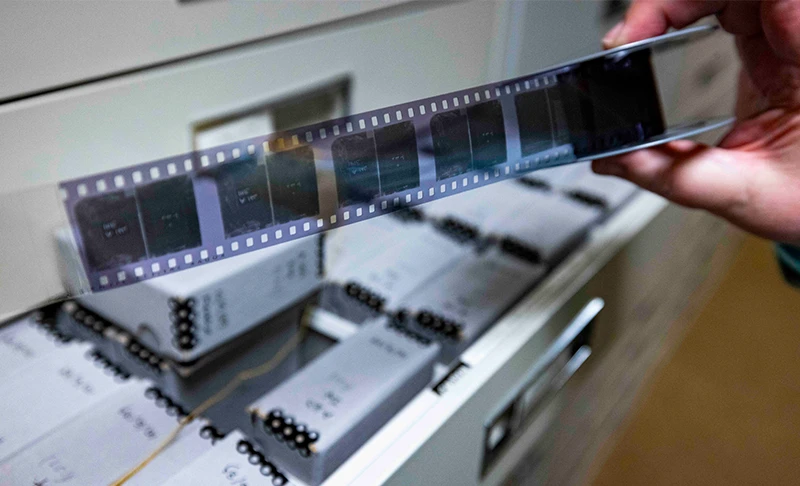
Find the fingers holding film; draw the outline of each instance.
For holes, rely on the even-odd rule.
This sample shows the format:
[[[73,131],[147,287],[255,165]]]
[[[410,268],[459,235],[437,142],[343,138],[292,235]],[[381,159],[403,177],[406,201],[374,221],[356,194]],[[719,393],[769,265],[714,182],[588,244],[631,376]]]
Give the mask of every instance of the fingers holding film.
[[[665,146],[642,150],[614,158],[598,160],[592,164],[596,173],[620,176],[644,188],[682,205],[706,209],[725,215],[746,204],[748,199],[747,182],[742,165],[737,162],[739,155],[735,152],[708,146],[690,141],[684,140],[669,143]]]
[[[683,28],[706,16],[719,12],[724,8],[727,2],[723,1],[700,1],[680,0],[676,1],[654,0],[637,0],[631,6],[626,13],[624,21],[613,28],[603,39],[603,45],[606,49],[637,41],[665,33],[670,28]]]

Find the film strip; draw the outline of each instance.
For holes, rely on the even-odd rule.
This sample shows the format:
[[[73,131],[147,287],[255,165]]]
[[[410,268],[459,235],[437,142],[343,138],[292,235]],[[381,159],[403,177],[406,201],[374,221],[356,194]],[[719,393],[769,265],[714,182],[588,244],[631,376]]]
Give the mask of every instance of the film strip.
[[[729,120],[697,122],[666,128],[651,60],[654,47],[707,34],[714,28],[697,27],[615,49],[524,77],[463,90],[143,164],[61,183],[60,190],[89,288],[93,291],[111,289],[311,235],[541,169],[616,154],[719,128]]]

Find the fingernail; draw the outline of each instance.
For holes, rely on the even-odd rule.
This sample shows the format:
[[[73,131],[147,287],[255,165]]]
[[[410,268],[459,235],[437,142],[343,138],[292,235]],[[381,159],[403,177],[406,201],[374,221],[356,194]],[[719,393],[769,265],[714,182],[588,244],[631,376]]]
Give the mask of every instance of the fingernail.
[[[624,25],[624,20],[619,22],[603,37],[602,42],[603,47],[607,49],[618,45],[618,41],[623,29]]]

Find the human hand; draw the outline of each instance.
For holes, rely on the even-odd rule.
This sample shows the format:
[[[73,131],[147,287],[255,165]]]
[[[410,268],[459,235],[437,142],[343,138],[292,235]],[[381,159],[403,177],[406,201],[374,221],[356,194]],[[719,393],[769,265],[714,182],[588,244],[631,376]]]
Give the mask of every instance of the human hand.
[[[706,16],[715,14],[723,28],[734,36],[742,65],[734,126],[716,148],[686,140],[592,162],[596,173],[620,176],[682,205],[708,210],[759,236],[787,243],[800,244],[800,0],[730,1],[662,0],[635,0],[626,14],[625,20],[612,29],[603,40],[604,48],[610,48],[665,33],[669,27],[682,28]]]

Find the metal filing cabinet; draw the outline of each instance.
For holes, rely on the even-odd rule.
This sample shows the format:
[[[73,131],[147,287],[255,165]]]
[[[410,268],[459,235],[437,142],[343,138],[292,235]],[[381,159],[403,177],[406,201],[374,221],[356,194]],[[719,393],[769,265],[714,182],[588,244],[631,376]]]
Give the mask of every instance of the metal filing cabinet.
[[[4,158],[0,194],[180,153],[197,147],[211,130],[230,125],[244,131],[277,126],[281,106],[290,114],[302,112],[304,99],[329,96],[328,111],[308,116],[331,116],[362,111],[530,72],[597,49],[600,36],[620,15],[610,2],[468,2],[422,3],[390,0],[377,2],[160,2],[151,4],[93,2],[71,5],[14,2],[0,6],[0,25],[6,48],[0,56],[6,75],[0,91],[0,133]],[[673,265],[692,265],[709,251],[667,252],[680,234],[703,227],[710,247],[727,233],[725,227],[712,225],[705,216],[676,209],[654,195],[640,194],[602,227],[554,273],[462,355],[448,375],[419,394],[327,480],[327,484],[500,484],[537,443],[539,465],[530,476],[555,483],[575,483],[586,475],[586,458],[597,452],[598,433],[571,452],[558,429],[572,423],[584,433],[590,412],[575,409],[575,397],[592,388],[596,368],[624,340],[637,306],[655,291],[650,283],[655,272],[668,272]],[[505,440],[492,429],[508,404],[520,398],[541,366],[562,364],[541,360],[570,326],[588,316],[593,323],[592,355],[563,388],[547,383],[554,400],[542,400],[541,408],[507,439],[502,451],[487,460],[487,444]],[[672,83],[663,83],[667,113],[700,115],[729,106],[732,50],[724,40],[713,46],[720,54],[709,56],[703,48],[666,57],[661,62],[682,72]],[[554,450],[569,458],[559,467]],[[674,285],[689,277],[675,272]],[[20,282],[19,292],[36,292]],[[697,114],[688,107],[704,106]]]

